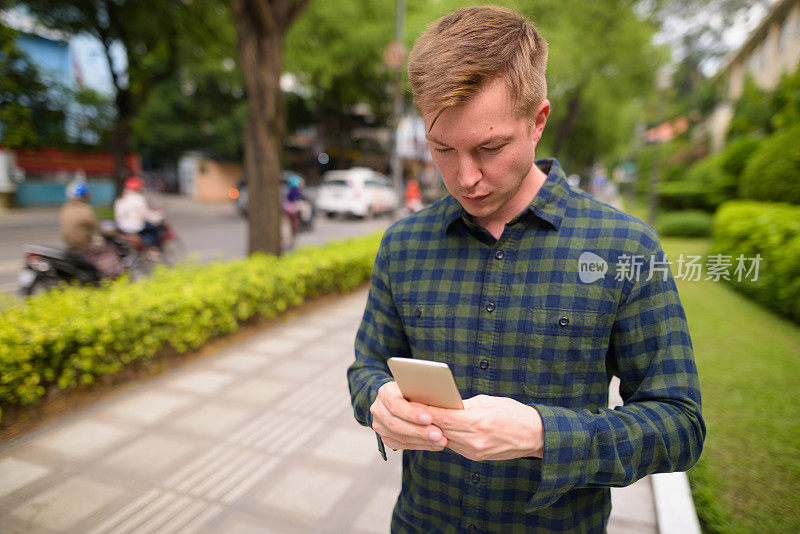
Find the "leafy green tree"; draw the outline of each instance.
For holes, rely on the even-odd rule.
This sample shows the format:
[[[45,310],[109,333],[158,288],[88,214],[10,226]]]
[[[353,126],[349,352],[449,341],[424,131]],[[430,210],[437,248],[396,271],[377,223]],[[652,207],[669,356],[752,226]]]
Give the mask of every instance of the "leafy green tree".
[[[39,71],[19,49],[15,44],[18,33],[10,28],[0,25],[0,112],[0,143],[11,148],[22,148],[46,145],[59,146],[65,144],[66,134],[64,129],[65,119],[64,105],[59,100],[60,92],[55,88],[50,89]]]
[[[585,171],[595,162],[621,154],[633,137],[635,125],[641,114],[641,109],[652,90],[655,71],[665,59],[664,51],[651,43],[657,27],[650,21],[635,12],[633,3],[623,0],[605,0],[590,2],[576,0],[550,1],[519,2],[520,10],[534,20],[549,44],[548,81],[548,97],[552,105],[551,117],[543,138],[540,152],[553,154],[574,171]]]
[[[85,32],[97,38],[102,43],[111,73],[115,93],[114,104],[116,115],[111,140],[111,149],[115,162],[115,177],[118,193],[127,174],[124,156],[130,151],[132,124],[150,94],[158,84],[171,78],[183,59],[202,50],[203,44],[213,40],[216,34],[214,24],[218,16],[225,13],[225,3],[214,0],[25,0],[22,3],[46,26],[73,34]]]
[[[247,100],[244,91],[236,46],[236,32],[232,11],[227,7],[216,15],[214,23],[215,33],[214,38],[197,44],[196,49],[182,59],[180,65],[169,78],[155,86],[132,124],[133,143],[138,152],[149,161],[155,163],[172,163],[178,154],[188,150],[199,150],[219,159],[241,161],[243,157],[244,134],[247,118]]]
[[[41,71],[15,44],[20,32],[0,25],[0,87],[4,89],[0,93],[0,143],[11,148],[26,148],[44,146],[63,148],[79,148],[95,145],[107,137],[112,117],[108,98],[90,89],[69,87],[54,80],[45,72]]]

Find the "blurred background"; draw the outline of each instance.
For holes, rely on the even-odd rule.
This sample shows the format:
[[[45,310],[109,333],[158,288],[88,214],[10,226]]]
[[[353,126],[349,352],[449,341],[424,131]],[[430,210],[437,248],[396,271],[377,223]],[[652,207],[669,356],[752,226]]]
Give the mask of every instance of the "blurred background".
[[[407,51],[428,22],[467,3],[450,0],[225,1],[221,0],[0,1],[0,291],[14,292],[23,242],[60,247],[56,209],[64,203],[66,186],[77,178],[87,181],[97,218],[113,219],[112,204],[129,176],[143,177],[149,202],[164,208],[188,252],[205,261],[235,258],[382,230],[397,218],[439,199],[445,191],[429,156],[420,117],[415,112],[404,74]],[[689,476],[704,532],[790,532],[800,530],[797,496],[800,491],[800,70],[800,0],[522,0],[504,3],[531,18],[549,43],[548,96],[553,108],[536,157],[557,157],[573,184],[645,221],[658,231],[670,259],[698,257],[704,268],[698,277],[681,276],[682,264],[672,263],[686,310],[700,374],[709,434],[703,458]],[[284,204],[290,189],[300,187],[308,209]]]

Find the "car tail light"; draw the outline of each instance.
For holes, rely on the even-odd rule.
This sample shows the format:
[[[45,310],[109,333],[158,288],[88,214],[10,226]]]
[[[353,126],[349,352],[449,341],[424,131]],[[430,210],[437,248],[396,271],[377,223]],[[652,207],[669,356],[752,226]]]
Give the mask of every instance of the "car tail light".
[[[26,256],[26,263],[34,270],[41,272],[46,272],[50,270],[50,265],[48,261],[43,257],[39,255],[32,253],[28,253]]]
[[[240,193],[238,189],[234,187],[233,187],[228,190],[228,196],[233,200],[237,200],[240,195]]]

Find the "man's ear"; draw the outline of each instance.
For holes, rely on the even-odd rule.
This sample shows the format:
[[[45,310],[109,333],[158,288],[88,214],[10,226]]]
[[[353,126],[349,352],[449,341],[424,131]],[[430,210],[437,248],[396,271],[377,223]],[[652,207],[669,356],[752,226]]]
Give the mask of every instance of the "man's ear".
[[[533,126],[533,137],[536,143],[540,140],[550,112],[551,107],[548,99],[544,99],[537,109],[535,119]]]

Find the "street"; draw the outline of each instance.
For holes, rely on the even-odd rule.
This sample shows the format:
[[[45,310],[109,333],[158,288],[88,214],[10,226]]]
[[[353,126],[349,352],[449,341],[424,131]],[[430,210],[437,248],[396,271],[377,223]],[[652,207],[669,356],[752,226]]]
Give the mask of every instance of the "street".
[[[202,203],[182,196],[147,193],[151,206],[164,208],[169,220],[184,243],[188,254],[196,256],[201,262],[242,257],[246,255],[247,241],[247,221],[238,214],[232,203]],[[17,290],[17,274],[23,266],[22,246],[26,244],[33,244],[57,247],[62,247],[59,231],[57,208],[34,208],[30,209],[0,212],[0,292],[9,293]],[[390,215],[363,220],[351,219],[329,219],[322,217],[315,219],[314,231],[298,234],[296,246],[320,244],[336,239],[341,239],[384,230],[392,223]]]

